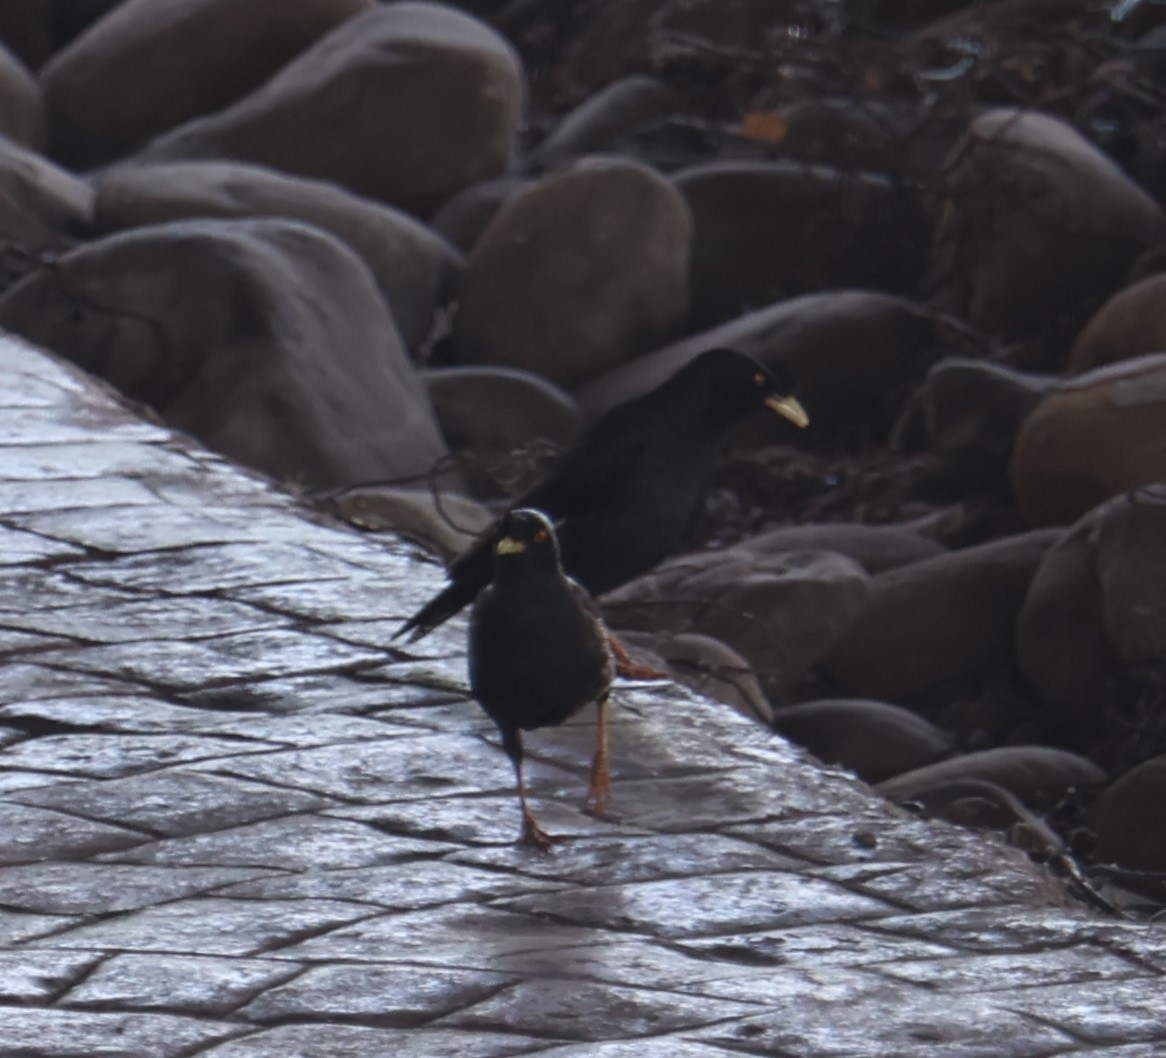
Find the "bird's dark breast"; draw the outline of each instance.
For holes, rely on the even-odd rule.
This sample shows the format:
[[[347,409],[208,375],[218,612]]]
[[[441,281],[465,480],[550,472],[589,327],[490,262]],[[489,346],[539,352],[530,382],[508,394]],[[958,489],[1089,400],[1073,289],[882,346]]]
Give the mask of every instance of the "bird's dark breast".
[[[611,661],[600,624],[573,606],[556,605],[556,599],[540,606],[537,600],[526,599],[521,606],[513,606],[495,586],[484,590],[475,604],[469,648],[470,678],[475,697],[499,726],[526,729],[557,725],[604,694],[611,680]]]

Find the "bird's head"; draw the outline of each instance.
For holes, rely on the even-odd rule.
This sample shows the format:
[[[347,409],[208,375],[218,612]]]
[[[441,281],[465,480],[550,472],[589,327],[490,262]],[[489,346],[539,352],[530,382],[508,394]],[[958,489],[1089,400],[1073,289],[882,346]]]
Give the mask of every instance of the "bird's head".
[[[551,520],[540,511],[530,508],[517,508],[504,515],[497,528],[493,546],[495,569],[519,567],[530,569],[558,570],[560,562],[557,538]]]
[[[799,427],[808,426],[809,418],[799,401],[792,395],[793,379],[781,364],[768,369],[751,357],[731,349],[717,348],[702,352],[672,377],[667,386],[686,389],[701,402],[703,418],[713,427],[727,427],[755,408],[767,407]]]

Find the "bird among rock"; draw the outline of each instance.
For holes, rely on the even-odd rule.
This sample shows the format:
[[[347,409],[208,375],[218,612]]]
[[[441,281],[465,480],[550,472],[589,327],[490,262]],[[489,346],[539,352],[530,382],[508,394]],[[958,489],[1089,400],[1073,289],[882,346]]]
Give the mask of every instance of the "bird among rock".
[[[598,703],[598,740],[590,775],[589,806],[601,812],[612,791],[607,762],[606,709],[615,667],[598,609],[583,587],[563,573],[556,536],[550,520],[534,509],[514,509],[502,517],[492,542],[493,573],[491,583],[479,593],[471,611],[468,654],[470,685],[476,699],[498,727],[503,746],[514,767],[522,816],[521,842],[548,851],[557,838],[541,829],[528,806],[523,769],[524,752],[522,731],[561,724],[589,703]]]
[[[600,595],[644,573],[680,547],[696,513],[704,487],[717,461],[720,443],[731,427],[753,410],[767,407],[801,428],[809,423],[805,410],[790,393],[791,383],[781,370],[769,371],[751,357],[728,348],[703,351],[655,390],[612,410],[596,422],[553,474],[517,500],[514,508],[533,508],[545,513],[556,524],[564,569],[594,595]],[[490,580],[494,533],[492,529],[449,566],[447,587],[404,623],[395,636],[408,635],[411,642],[421,638],[469,604]]]

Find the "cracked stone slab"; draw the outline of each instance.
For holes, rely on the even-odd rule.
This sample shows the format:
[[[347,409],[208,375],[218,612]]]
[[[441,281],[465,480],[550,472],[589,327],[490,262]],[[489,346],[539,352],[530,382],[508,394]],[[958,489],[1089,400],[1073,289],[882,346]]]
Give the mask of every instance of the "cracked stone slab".
[[[127,417],[122,409],[114,407],[93,410],[68,418],[61,415],[57,409],[49,407],[8,407],[0,420],[0,446],[11,447],[57,445],[83,446],[96,441],[113,441],[146,443],[167,441],[170,437],[169,430]]]
[[[91,568],[77,567],[76,576],[90,584],[130,588],[167,595],[219,591],[265,583],[276,584],[304,581],[346,580],[353,572],[348,564],[300,546],[275,544],[227,542],[119,558]]]
[[[77,777],[110,779],[170,766],[179,763],[280,749],[278,744],[252,740],[218,738],[211,736],[187,734],[124,734],[100,732],[48,735],[28,740],[0,751],[0,766],[60,773]]]
[[[782,977],[774,976],[771,1000],[773,1012],[733,1024],[694,1031],[692,1037],[740,1052],[790,1054],[805,1058],[937,1058],[1038,1058],[1073,1049],[1077,1041],[1070,1033],[994,1004],[991,1000],[977,995],[945,996],[939,1008],[935,994],[922,988],[912,993],[898,987],[859,997],[850,995],[819,997],[800,989],[790,1001],[782,1002]]]
[[[31,1008],[0,1008],[0,1039],[14,1058],[99,1058],[179,1058],[195,1048],[202,1048],[236,1035],[242,1030],[239,1026],[213,1021],[165,1015],[121,1013],[93,1013]]]
[[[91,953],[33,951],[0,952],[0,1004],[15,1003],[25,1004],[50,1002],[70,984],[94,965],[98,958]]]
[[[293,964],[269,960],[164,954],[119,954],[106,960],[77,986],[61,997],[60,1006],[105,1009],[158,1010],[191,1015],[226,1015],[271,987],[282,984],[301,971]]]
[[[57,635],[100,643],[118,643],[157,639],[167,636],[178,638],[188,637],[194,629],[200,639],[236,633],[257,631],[287,625],[287,619],[225,600],[210,598],[179,598],[171,599],[132,599],[109,606],[77,606],[62,610],[32,610],[4,619],[5,624]]]
[[[250,880],[262,875],[264,871],[218,866],[164,867],[156,866],[66,862],[44,862],[0,868],[0,904],[55,915],[67,914],[102,915],[133,910],[174,901],[236,882]],[[62,925],[66,920],[52,919]]]
[[[38,611],[73,606],[99,606],[133,598],[126,593],[112,589],[92,591],[82,582],[61,572],[44,570],[34,567],[0,567],[0,614],[22,614],[28,612],[30,599],[35,599]]]
[[[234,900],[211,896],[187,898],[162,906],[148,908],[113,919],[68,930],[41,942],[53,948],[153,952],[171,952],[194,955],[259,956],[293,942],[306,934],[316,934],[374,913],[369,907],[339,901],[317,900],[259,902]]]
[[[419,731],[355,745],[337,745],[264,754],[248,759],[238,758],[224,765],[234,775],[275,783],[293,778],[298,787],[329,796],[357,802],[373,803],[435,798],[513,788],[513,771],[501,751],[474,737],[451,732],[438,736]],[[560,782],[570,785],[580,781],[560,772]]]
[[[555,850],[555,855],[533,859],[522,848],[511,845],[469,850],[452,855],[451,860],[500,869],[517,871],[540,878],[568,880],[577,884],[606,885],[697,876],[713,862],[723,871],[776,870],[799,866],[800,862],[742,840],[714,834],[595,837],[568,842]]]
[[[457,902],[481,903],[498,897],[545,888],[549,884],[501,873],[485,871],[440,860],[413,860],[402,864],[319,870],[261,878],[226,887],[220,891],[222,896],[256,898],[265,900],[311,898],[343,899],[368,903],[395,910],[411,910]]]
[[[521,897],[505,902],[505,906],[526,914],[548,915],[554,919],[599,929],[632,930],[673,938],[723,934],[834,920],[854,921],[891,914],[888,905],[829,883],[792,872],[755,871],[725,872],[687,878],[563,890]]]
[[[10,945],[44,937],[78,923],[79,919],[76,915],[54,915],[27,913],[0,908],[0,944]]]
[[[0,832],[5,838],[0,844],[0,865],[70,857],[81,858],[138,844],[146,840],[145,835],[120,827],[91,821],[60,812],[34,806],[0,802]]]
[[[97,782],[70,782],[14,795],[16,802],[54,808],[95,819],[119,823],[169,837],[217,831],[268,818],[310,811],[329,804],[318,796],[265,784],[177,769],[169,769],[163,772]]]
[[[517,953],[536,953],[603,942],[603,935],[586,928],[567,926],[493,909],[462,904],[404,913],[378,915],[283,949],[280,956],[301,961],[325,960],[383,962],[390,957],[395,961],[410,961],[433,966],[459,966],[492,971],[500,958]]]
[[[520,982],[468,1009],[441,1019],[438,1025],[489,1030],[505,1030],[552,1035],[571,1040],[618,1039],[700,1028],[722,1020],[755,1014],[762,1005],[684,995],[648,988],[631,988],[552,978]]]
[[[114,476],[137,479],[148,483],[151,479],[198,473],[201,463],[196,457],[165,444],[143,444],[92,439],[89,443],[74,443],[24,444],[6,449],[0,471],[0,480],[49,480],[95,478]],[[70,522],[79,522],[78,516],[70,516]]]
[[[40,655],[44,663],[91,674],[126,677],[164,687],[180,689],[280,672],[291,674],[313,670],[335,669],[380,660],[380,652],[345,645],[323,637],[290,630],[273,629],[194,641],[157,640],[50,651]]]
[[[339,965],[313,968],[287,984],[265,992],[239,1011],[241,1016],[257,1022],[277,1022],[302,1018],[364,1020],[385,1027],[404,1028],[419,1025],[488,1000],[503,988],[518,983],[516,975],[454,968],[433,968],[411,965]]]
[[[452,850],[448,844],[385,833],[356,822],[311,815],[296,815],[269,820],[214,832],[152,842],[125,853],[108,856],[109,861],[180,865],[208,864],[276,868],[287,870],[308,870],[320,864],[338,868],[390,863],[423,855],[437,855]]]
[[[263,1031],[200,1053],[199,1058],[369,1058],[512,1058],[537,1051],[545,1041],[509,1033],[471,1032],[431,1029],[423,1031],[324,1024],[286,1026]]]
[[[32,532],[0,525],[0,565],[25,565],[63,556],[78,556],[83,554],[82,550],[70,544]]]
[[[84,508],[96,508],[85,513],[93,521],[133,518],[148,521],[155,513],[166,509],[153,492],[138,481],[124,477],[104,475],[100,477],[71,480],[38,480],[0,481],[0,509],[7,515],[43,511],[59,511]],[[152,508],[151,510],[119,510],[133,507]]]

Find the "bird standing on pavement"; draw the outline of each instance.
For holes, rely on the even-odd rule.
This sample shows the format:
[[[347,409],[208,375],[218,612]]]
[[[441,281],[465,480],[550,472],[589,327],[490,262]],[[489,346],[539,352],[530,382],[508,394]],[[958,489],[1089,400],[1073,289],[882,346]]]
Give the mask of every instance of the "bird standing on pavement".
[[[598,742],[591,769],[589,803],[597,812],[605,806],[611,787],[607,764],[606,711],[614,665],[598,610],[584,588],[563,573],[556,536],[549,519],[536,510],[516,509],[502,517],[492,543],[493,573],[491,583],[478,594],[471,612],[469,642],[469,676],[474,696],[499,728],[503,747],[514,765],[522,816],[521,842],[547,851],[556,839],[541,829],[528,806],[524,779],[522,731],[560,724],[592,701],[598,704]]]
[[[640,575],[674,552],[683,542],[727,431],[748,413],[765,406],[802,428],[809,418],[793,396],[783,371],[768,371],[750,357],[730,349],[713,349],[700,354],[654,391],[614,409],[597,421],[554,473],[519,499],[514,506],[544,511],[557,525],[564,569],[594,595],[600,595]],[[401,627],[396,636],[409,634],[410,642],[422,637],[470,603],[490,580],[492,531],[456,559],[448,570],[449,584]]]

